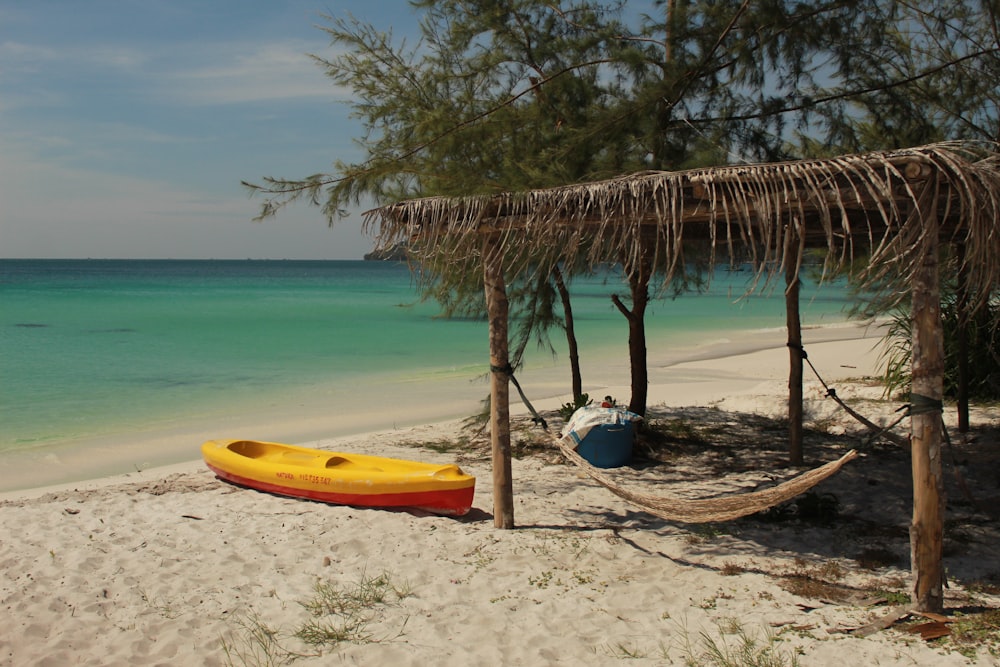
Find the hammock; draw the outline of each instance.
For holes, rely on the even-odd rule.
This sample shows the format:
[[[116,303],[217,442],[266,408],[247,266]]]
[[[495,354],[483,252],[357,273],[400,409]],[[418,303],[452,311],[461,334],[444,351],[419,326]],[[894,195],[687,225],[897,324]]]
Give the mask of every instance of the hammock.
[[[522,400],[532,414],[535,422],[540,424],[544,432],[560,450],[566,459],[578,466],[593,479],[613,493],[644,511],[667,521],[685,523],[707,523],[728,521],[760,512],[787,501],[803,493],[839,471],[842,466],[857,457],[857,450],[851,450],[838,459],[801,474],[774,487],[753,492],[702,499],[687,499],[671,496],[642,494],[620,486],[581,456],[561,438],[554,436],[549,430],[545,421],[534,408],[514,377],[513,370],[509,364],[503,368],[491,366],[491,370],[505,372],[514,384]]]
[[[622,487],[583,458],[562,439],[549,434],[564,456],[579,467],[589,476],[616,495],[645,511],[667,521],[685,523],[704,523],[728,521],[762,511],[787,501],[803,493],[834,474],[846,463],[857,457],[857,451],[851,450],[836,460],[801,474],[774,487],[746,493],[701,499],[685,499],[674,496],[642,494]]]

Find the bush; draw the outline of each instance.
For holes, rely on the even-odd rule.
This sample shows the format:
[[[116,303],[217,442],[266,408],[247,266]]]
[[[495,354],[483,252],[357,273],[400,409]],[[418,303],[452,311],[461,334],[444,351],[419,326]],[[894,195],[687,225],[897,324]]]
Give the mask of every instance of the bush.
[[[968,343],[968,382],[970,399],[993,400],[1000,398],[1000,360],[997,355],[1000,345],[1000,304],[990,303],[970,318],[965,327]],[[884,377],[887,394],[909,393],[911,380],[912,330],[909,312],[897,311],[892,317],[881,357],[885,365]],[[946,294],[942,300],[942,322],[944,330],[944,397],[954,398],[958,395],[959,377],[959,350],[958,346],[959,316],[955,294]]]
[[[580,408],[590,405],[592,402],[587,392],[576,397],[573,403],[566,403],[561,406],[558,411],[561,418],[565,421],[569,421],[574,412]]]

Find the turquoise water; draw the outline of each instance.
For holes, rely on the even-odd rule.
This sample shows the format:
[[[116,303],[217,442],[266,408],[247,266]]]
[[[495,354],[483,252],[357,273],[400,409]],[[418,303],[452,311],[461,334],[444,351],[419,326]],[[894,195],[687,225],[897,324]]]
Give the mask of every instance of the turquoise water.
[[[408,267],[396,263],[349,261],[0,260],[0,462],[16,453],[40,452],[122,433],[145,433],[172,428],[187,420],[232,420],[264,410],[279,411],[317,401],[343,402],[353,396],[378,396],[383,387],[404,386],[434,402],[434,383],[459,383],[461,392],[485,395],[485,388],[468,389],[468,383],[483,375],[488,362],[487,327],[483,321],[441,319],[435,303],[421,301]],[[647,318],[650,346],[689,345],[741,329],[779,328],[785,321],[781,294],[734,303],[746,286],[748,274],[723,272],[716,276],[708,293],[655,302]],[[573,284],[575,314],[585,368],[589,354],[610,349],[627,361],[627,328],[607,296],[612,292],[627,293],[614,278],[596,277]],[[826,286],[804,296],[804,320],[814,323],[843,321],[844,289]],[[565,366],[564,341],[554,333],[557,357],[532,348],[526,366]],[[1,469],[0,489],[12,483],[9,470]]]

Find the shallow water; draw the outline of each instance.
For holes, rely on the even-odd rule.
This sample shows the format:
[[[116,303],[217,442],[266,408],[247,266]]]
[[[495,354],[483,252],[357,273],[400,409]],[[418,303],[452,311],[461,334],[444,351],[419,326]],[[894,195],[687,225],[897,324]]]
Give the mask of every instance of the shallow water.
[[[0,467],[0,488],[18,488],[20,463],[63,461],[74,448],[153,440],[195,422],[219,430],[295,415],[301,429],[288,436],[329,428],[329,422],[307,425],[306,416],[335,411],[343,428],[356,411],[358,431],[368,428],[378,412],[389,426],[397,417],[394,407],[406,401],[436,406],[436,417],[457,409],[470,413],[487,391],[478,381],[488,368],[487,327],[483,321],[442,319],[434,302],[422,302],[408,267],[396,263],[348,261],[0,260]],[[651,354],[668,349],[687,349],[732,337],[734,331],[783,327],[784,307],[781,294],[738,301],[750,277],[742,272],[719,272],[707,293],[655,301],[646,317]],[[627,370],[627,327],[608,297],[624,289],[613,275],[578,281],[573,285],[575,316],[584,368],[598,358],[618,355]],[[803,296],[804,323],[821,324],[843,321],[844,287],[826,285]],[[565,342],[554,334],[555,359],[547,350],[530,348],[524,369],[566,366]],[[195,458],[198,442],[160,444],[174,453],[149,457],[162,463],[187,446]]]

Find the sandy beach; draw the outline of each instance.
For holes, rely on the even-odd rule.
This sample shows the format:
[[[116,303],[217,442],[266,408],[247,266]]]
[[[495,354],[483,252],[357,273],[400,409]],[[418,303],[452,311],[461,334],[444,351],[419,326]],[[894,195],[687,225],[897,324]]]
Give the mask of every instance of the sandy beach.
[[[910,588],[908,527],[911,511],[909,456],[897,446],[874,440],[832,402],[807,368],[807,468],[825,463],[856,447],[862,455],[811,493],[828,511],[818,513],[795,501],[764,516],[702,526],[666,522],[630,505],[583,475],[533,433],[522,406],[515,406],[515,531],[494,528],[487,438],[456,420],[313,442],[314,447],[428,461],[455,462],[478,479],[474,507],[464,518],[320,504],[259,493],[220,482],[200,461],[118,477],[0,495],[0,664],[5,665],[504,665],[711,665],[715,664],[1000,665],[997,646],[982,642],[959,653],[955,639],[927,641],[900,623],[864,636],[855,631],[888,613]],[[649,420],[674,436],[640,453],[632,466],[608,471],[623,483],[688,498],[758,489],[802,471],[785,468],[784,404],[789,351],[772,337],[770,346],[722,340],[712,354],[652,355]],[[974,437],[954,440],[947,456],[946,603],[954,639],[962,616],[1000,608],[1000,484],[995,431],[1000,410],[973,412]],[[857,328],[806,331],[808,356],[840,396],[878,424],[894,420],[900,402],[882,399],[882,389],[867,380],[876,367],[875,333]],[[610,394],[627,401],[628,388],[608,381],[622,374],[611,369],[586,378],[591,396]],[[556,411],[566,396],[551,396],[535,403],[559,429]],[[546,373],[526,373],[522,385],[543,387]],[[778,661],[739,662],[739,651]],[[945,418],[953,429],[954,409]]]

